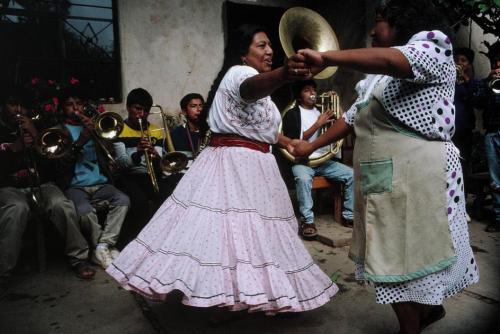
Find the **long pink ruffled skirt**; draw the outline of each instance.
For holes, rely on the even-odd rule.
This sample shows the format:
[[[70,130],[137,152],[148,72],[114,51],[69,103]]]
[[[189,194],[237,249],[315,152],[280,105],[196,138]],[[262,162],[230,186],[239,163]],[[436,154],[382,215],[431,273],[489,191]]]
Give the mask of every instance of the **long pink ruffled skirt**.
[[[278,170],[274,156],[245,148],[231,147],[208,147],[198,157],[171,196],[165,201],[145,228],[121,253],[106,271],[127,290],[133,290],[151,299],[162,300],[173,290],[180,290],[184,295],[183,304],[201,307],[224,306],[232,310],[241,310],[274,312],[298,312],[316,308],[328,302],[339,289],[314,262],[297,235],[297,223],[286,187]]]

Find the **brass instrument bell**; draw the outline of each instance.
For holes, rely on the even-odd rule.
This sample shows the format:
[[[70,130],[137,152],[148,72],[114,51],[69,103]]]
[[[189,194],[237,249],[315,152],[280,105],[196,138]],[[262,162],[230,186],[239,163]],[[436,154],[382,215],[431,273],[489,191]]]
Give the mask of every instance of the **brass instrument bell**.
[[[36,139],[34,147],[38,154],[48,159],[57,159],[62,157],[66,155],[71,150],[73,141],[70,134],[66,129],[62,129],[57,127],[53,127],[45,130],[40,133]]]
[[[321,52],[331,50],[339,50],[339,44],[336,35],[331,27],[323,17],[314,11],[303,7],[294,7],[287,10],[281,18],[279,25],[279,36],[282,47],[287,57],[291,56],[301,49],[308,48]],[[326,79],[333,75],[336,71],[337,67],[332,66],[326,68],[322,71],[314,76],[315,79]]]
[[[167,121],[167,116],[160,105],[153,105],[152,108],[158,108],[161,116],[164,129],[165,143],[165,148],[167,152],[162,158],[161,163],[162,170],[169,173],[177,173],[183,170],[187,167],[189,160],[186,154],[176,151],[175,150],[171,137],[170,132]]]

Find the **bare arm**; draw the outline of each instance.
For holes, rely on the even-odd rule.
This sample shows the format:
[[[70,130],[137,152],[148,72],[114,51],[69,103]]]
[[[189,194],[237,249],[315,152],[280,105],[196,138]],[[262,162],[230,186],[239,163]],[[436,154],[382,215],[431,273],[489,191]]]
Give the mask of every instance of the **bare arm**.
[[[308,129],[303,133],[302,137],[303,140],[307,140],[318,130],[326,124],[331,121],[331,117],[334,115],[332,111],[326,111],[320,115],[315,123]]]
[[[319,148],[327,145],[340,139],[345,137],[352,131],[352,127],[346,123],[343,118],[340,118],[322,135],[312,142],[300,141],[296,140],[291,143],[293,147],[293,154],[296,156],[308,156],[314,151]]]
[[[265,97],[270,95],[273,91],[280,87],[284,84],[291,81],[287,73],[285,66],[276,69],[268,72],[260,73],[247,79],[241,84],[240,89],[240,95],[244,100],[249,101],[254,101]]]
[[[283,147],[281,148],[286,148],[291,144],[292,140],[288,137],[285,136],[281,134],[278,134],[278,143],[277,141],[278,146]]]
[[[414,76],[410,65],[407,59],[399,50],[392,48],[364,48],[358,49],[318,52],[308,49],[300,50],[297,55],[292,56],[295,67],[298,63],[303,62],[301,65],[305,68],[311,66],[312,75],[314,75],[326,67],[331,66],[338,66],[350,68],[364,73],[389,75],[398,78],[410,78]]]

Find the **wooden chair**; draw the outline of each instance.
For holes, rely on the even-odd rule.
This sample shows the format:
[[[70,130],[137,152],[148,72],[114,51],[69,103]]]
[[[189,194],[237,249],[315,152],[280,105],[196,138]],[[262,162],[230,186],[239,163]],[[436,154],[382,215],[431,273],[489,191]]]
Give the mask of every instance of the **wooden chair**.
[[[329,181],[326,177],[320,176],[314,176],[312,184],[312,189],[314,190],[319,189],[332,188],[333,194],[333,213],[334,219],[337,223],[342,224],[342,199],[343,183],[334,181]],[[317,198],[316,203],[319,203],[319,200]]]

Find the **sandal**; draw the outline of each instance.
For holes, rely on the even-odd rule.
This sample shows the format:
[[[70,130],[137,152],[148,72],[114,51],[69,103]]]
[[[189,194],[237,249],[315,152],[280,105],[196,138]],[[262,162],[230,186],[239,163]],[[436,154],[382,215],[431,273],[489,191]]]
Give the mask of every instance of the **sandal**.
[[[310,224],[304,223],[302,223],[300,227],[300,232],[301,236],[305,239],[310,239],[314,238],[318,235],[317,230],[317,229],[314,223]]]
[[[94,268],[91,265],[91,264],[86,261],[81,261],[72,266],[72,268],[76,276],[81,279],[89,280],[93,278],[96,272]]]

